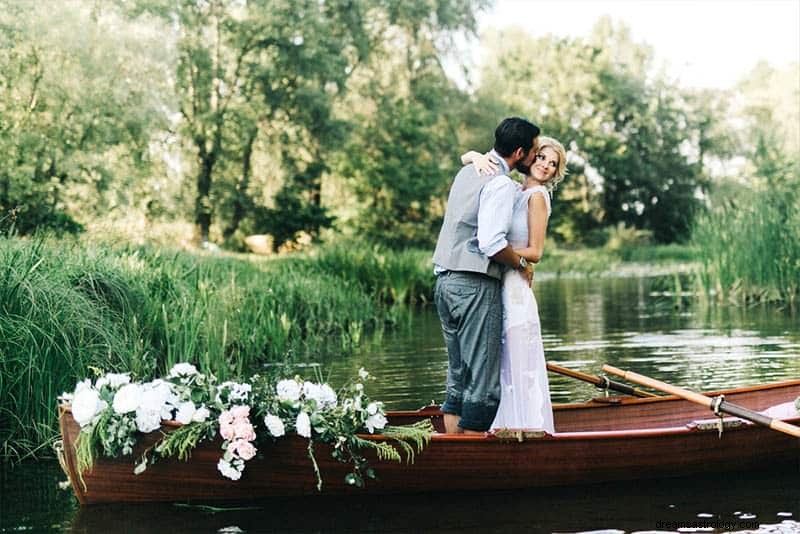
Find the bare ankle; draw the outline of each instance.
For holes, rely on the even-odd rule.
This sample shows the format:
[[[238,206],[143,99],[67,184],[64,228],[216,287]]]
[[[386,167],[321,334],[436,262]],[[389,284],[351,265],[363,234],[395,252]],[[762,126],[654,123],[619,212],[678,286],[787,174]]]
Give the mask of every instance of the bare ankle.
[[[456,434],[463,433],[463,429],[460,427],[458,425],[461,419],[460,415],[444,413],[444,418],[445,432],[447,433]]]

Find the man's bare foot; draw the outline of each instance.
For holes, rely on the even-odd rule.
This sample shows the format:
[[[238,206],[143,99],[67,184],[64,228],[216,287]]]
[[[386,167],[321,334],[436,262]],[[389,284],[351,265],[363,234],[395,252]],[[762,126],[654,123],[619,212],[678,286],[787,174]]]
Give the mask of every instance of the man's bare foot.
[[[463,433],[465,431],[460,427],[458,425],[461,419],[460,415],[445,413],[444,416],[445,432],[455,434]]]

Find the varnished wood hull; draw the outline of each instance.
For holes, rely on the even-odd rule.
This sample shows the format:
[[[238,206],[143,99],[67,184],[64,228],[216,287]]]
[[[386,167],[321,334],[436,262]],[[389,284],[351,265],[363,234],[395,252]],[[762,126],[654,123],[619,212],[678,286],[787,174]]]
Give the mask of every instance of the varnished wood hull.
[[[692,475],[783,466],[796,471],[800,469],[800,440],[775,431],[749,424],[726,429],[720,438],[716,429],[696,422],[714,417],[707,409],[672,396],[655,399],[624,399],[555,407],[556,435],[519,439],[512,434],[507,438],[437,434],[412,464],[373,461],[379,480],[367,482],[367,488],[354,488],[344,483],[347,466],[331,459],[330,448],[319,442],[314,449],[324,482],[321,493],[316,487],[316,480],[307,452],[308,441],[297,436],[284,437],[274,443],[259,445],[259,457],[248,462],[241,481],[231,481],[221,476],[216,466],[221,454],[220,443],[205,443],[196,449],[190,461],[161,460],[140,475],[133,474],[133,458],[99,459],[91,472],[84,473],[85,489],[77,477],[74,442],[80,430],[68,411],[62,411],[60,419],[66,463],[76,495],[82,504],[113,502],[244,500],[269,496],[460,491],[525,488]],[[800,380],[724,392],[727,400],[757,411],[800,397]],[[428,417],[441,429],[441,415],[435,406],[416,411],[391,413],[390,422],[397,425]],[[787,421],[800,423],[800,416]]]

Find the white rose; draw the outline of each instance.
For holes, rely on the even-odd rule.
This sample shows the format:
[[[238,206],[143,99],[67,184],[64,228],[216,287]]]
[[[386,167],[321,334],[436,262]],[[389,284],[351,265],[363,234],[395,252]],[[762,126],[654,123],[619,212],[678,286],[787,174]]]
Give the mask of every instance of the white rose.
[[[104,376],[97,380],[96,387],[98,390],[104,386],[107,385],[114,389],[119,388],[119,387],[130,383],[130,374],[128,373],[114,374],[116,373],[108,373]]]
[[[368,414],[370,415],[374,415],[378,412],[379,404],[376,402],[372,402],[370,403],[369,403],[366,409]]]
[[[143,409],[147,411],[154,411],[161,414],[164,407],[171,395],[172,391],[169,384],[160,380],[158,380],[144,384],[140,404]]]
[[[240,480],[242,472],[239,470],[230,463],[224,459],[220,459],[217,466],[221,474],[227,478],[234,480]]]
[[[327,384],[323,384],[320,389],[320,398],[321,408],[336,406],[337,402],[337,396],[334,390]]]
[[[369,373],[362,367],[361,367],[358,372],[359,377],[363,380],[367,379],[369,377]]]
[[[305,412],[301,411],[298,415],[295,424],[297,433],[302,437],[311,438],[311,427],[309,415]]]
[[[382,429],[387,425],[387,420],[385,416],[381,413],[377,413],[372,415],[366,420],[365,424],[370,433],[374,433],[374,429]]]
[[[194,413],[192,417],[192,421],[200,423],[206,421],[210,415],[209,410],[204,406],[199,407]]]
[[[171,369],[168,376],[172,378],[184,376],[192,376],[198,374],[197,368],[193,365],[189,363],[179,363],[174,365]]]
[[[221,397],[219,393],[229,388],[228,397],[229,401],[247,401],[248,395],[252,390],[252,386],[249,384],[242,384],[230,381],[226,381],[218,386],[218,392],[216,396],[216,401],[221,403]]]
[[[148,433],[159,429],[161,425],[161,416],[159,411],[148,410],[141,407],[136,411],[136,422],[137,430],[144,433]]]
[[[96,415],[107,407],[107,403],[101,400],[98,392],[94,389],[83,387],[79,384],[76,390],[71,406],[73,417],[78,424],[83,427],[90,423]]]
[[[317,401],[318,403],[321,395],[320,386],[317,384],[308,381],[304,382],[302,389],[305,398]]]
[[[264,423],[266,427],[272,436],[276,437],[280,437],[285,435],[285,426],[282,420],[278,417],[274,415],[268,414],[264,419]]]
[[[194,414],[197,410],[195,405],[192,401],[189,401],[179,404],[177,412],[175,416],[175,420],[180,423],[185,425],[193,421]]]
[[[117,391],[113,400],[113,408],[116,414],[125,414],[137,410],[142,399],[142,388],[137,384],[126,384]]]
[[[292,402],[297,401],[300,397],[301,392],[300,385],[294,380],[287,379],[279,381],[276,387],[276,390],[279,400]]]
[[[87,389],[92,389],[91,381],[87,378],[80,382],[76,383],[76,387],[74,391],[75,394]]]

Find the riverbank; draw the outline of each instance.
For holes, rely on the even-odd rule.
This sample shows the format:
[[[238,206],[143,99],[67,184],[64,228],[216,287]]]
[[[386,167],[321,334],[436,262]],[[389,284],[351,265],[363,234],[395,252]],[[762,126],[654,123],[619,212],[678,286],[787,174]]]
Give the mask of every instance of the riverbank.
[[[49,444],[55,435],[55,399],[60,393],[74,389],[75,381],[97,370],[127,372],[144,379],[162,374],[179,361],[189,361],[222,380],[239,377],[264,363],[289,363],[313,356],[342,354],[359,347],[366,333],[385,328],[402,316],[405,306],[430,302],[433,284],[429,250],[394,251],[358,243],[329,244],[307,252],[270,257],[207,251],[182,251],[167,247],[94,243],[84,239],[64,241],[0,238],[0,417],[0,456],[16,458],[49,454]],[[618,276],[632,265],[643,270],[641,262],[626,263],[624,253],[607,251],[561,251],[555,248],[538,267],[540,277],[606,273]],[[647,268],[669,272],[685,269],[690,252],[683,248],[654,248],[639,250],[635,259],[651,258]]]

